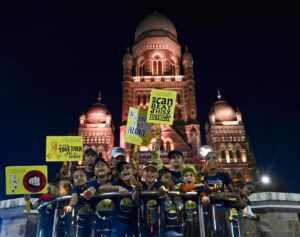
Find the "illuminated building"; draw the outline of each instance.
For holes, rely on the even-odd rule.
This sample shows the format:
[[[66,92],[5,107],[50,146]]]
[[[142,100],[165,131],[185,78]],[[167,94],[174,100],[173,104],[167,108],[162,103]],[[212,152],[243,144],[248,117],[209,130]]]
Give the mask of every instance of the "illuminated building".
[[[220,169],[229,173],[231,177],[242,178],[246,181],[255,180],[258,176],[258,168],[256,164],[256,160],[252,151],[251,152],[249,141],[246,135],[241,113],[237,107],[236,112],[232,106],[225,101],[221,100],[221,94],[218,89],[218,99],[212,106],[209,113],[209,121],[205,127],[207,144],[211,146],[217,153],[220,165]]]
[[[201,144],[200,127],[197,117],[197,110],[195,92],[195,85],[193,69],[193,59],[191,54],[186,47],[185,51],[182,56],[181,46],[177,40],[177,33],[174,25],[169,19],[160,13],[155,12],[146,17],[138,26],[135,33],[135,42],[132,48],[131,54],[129,47],[123,59],[123,85],[122,118],[122,124],[120,128],[120,146],[126,149],[129,157],[134,146],[130,144],[125,144],[124,138],[129,107],[135,107],[140,109],[147,110],[152,88],[163,89],[177,91],[177,97],[174,122],[172,126],[166,125],[162,125],[162,136],[161,143],[162,157],[166,157],[168,151],[176,149],[183,151],[186,164],[199,162],[199,149]],[[140,155],[142,163],[148,159],[155,143],[155,126],[153,126],[151,143],[149,147],[140,147]],[[169,159],[163,159],[165,163]],[[183,72],[181,69],[182,64]]]
[[[98,101],[91,106],[88,110],[86,114],[82,114],[79,119],[80,122],[78,130],[78,135],[83,136],[83,140],[84,150],[88,147],[92,147],[96,149],[102,157],[109,161],[110,159],[110,152],[114,145],[114,127],[112,123],[112,117],[105,105],[101,103],[101,95],[99,91]]]

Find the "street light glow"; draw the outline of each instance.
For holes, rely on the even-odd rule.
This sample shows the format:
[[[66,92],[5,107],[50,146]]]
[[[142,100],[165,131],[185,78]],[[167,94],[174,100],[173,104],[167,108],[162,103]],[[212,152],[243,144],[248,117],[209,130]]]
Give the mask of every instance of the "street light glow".
[[[263,176],[262,179],[262,183],[267,184],[271,183],[270,182],[270,178],[267,176]]]

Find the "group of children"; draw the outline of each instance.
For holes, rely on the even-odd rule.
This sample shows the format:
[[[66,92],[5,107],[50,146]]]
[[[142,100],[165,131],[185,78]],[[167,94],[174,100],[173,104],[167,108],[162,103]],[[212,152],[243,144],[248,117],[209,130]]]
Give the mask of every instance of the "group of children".
[[[139,232],[143,236],[182,236],[180,219],[185,215],[187,221],[183,227],[184,236],[195,236],[199,225],[197,215],[197,205],[200,201],[205,205],[210,203],[219,206],[226,206],[225,200],[236,198],[235,208],[245,209],[245,215],[253,219],[259,219],[258,215],[254,215],[250,210],[248,196],[256,190],[253,184],[244,185],[241,181],[234,187],[231,179],[227,173],[218,172],[218,157],[213,151],[207,155],[205,165],[199,172],[192,166],[184,166],[183,155],[180,151],[171,151],[168,155],[171,170],[165,166],[156,151],[153,152],[152,160],[143,164],[141,172],[137,166],[126,161],[126,153],[123,148],[115,147],[111,153],[111,161],[112,167],[110,167],[106,160],[98,156],[98,152],[92,148],[85,149],[84,160],[86,168],[75,170],[68,180],[66,167],[62,167],[58,176],[61,181],[48,184],[48,194],[42,195],[37,203],[32,204],[33,209],[45,202],[55,199],[60,196],[71,195],[71,199],[63,208],[65,214],[76,212],[78,216],[76,232],[78,236],[91,236],[91,229],[94,229],[94,236],[139,236]],[[196,192],[198,196],[184,197],[168,195],[168,191],[177,191],[181,193]],[[113,201],[95,194],[118,191],[121,196],[113,197]],[[62,228],[62,236],[71,236],[72,230]],[[164,210],[166,217],[162,219],[163,223],[157,220]],[[142,197],[144,191],[158,191]],[[165,209],[158,210],[161,205]],[[225,185],[229,192],[225,191]],[[66,218],[64,223],[69,221]],[[27,195],[25,199],[30,199]]]

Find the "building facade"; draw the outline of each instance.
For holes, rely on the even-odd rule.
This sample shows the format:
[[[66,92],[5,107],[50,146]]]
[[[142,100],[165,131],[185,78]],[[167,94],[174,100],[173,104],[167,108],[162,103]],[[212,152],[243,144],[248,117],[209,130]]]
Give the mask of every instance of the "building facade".
[[[101,103],[101,92],[97,98],[98,102],[94,103],[88,110],[86,114],[83,113],[79,118],[79,122],[78,135],[83,137],[83,145],[84,150],[89,147],[93,147],[98,151],[99,155],[108,161],[110,161],[110,153],[114,145],[114,126],[112,123],[112,116],[111,114],[104,104]]]
[[[167,152],[174,149],[183,151],[185,162],[190,164],[198,162],[200,158],[198,152],[201,145],[200,127],[197,117],[197,110],[195,92],[195,85],[193,69],[193,59],[191,54],[186,47],[183,56],[181,46],[177,39],[177,33],[174,25],[170,20],[160,13],[155,12],[146,17],[138,26],[135,33],[135,43],[130,51],[129,47],[123,59],[123,81],[122,124],[120,128],[120,146],[126,149],[128,156],[132,153],[133,145],[125,143],[124,137],[126,130],[126,124],[130,107],[147,110],[152,88],[177,91],[177,97],[174,122],[172,126],[166,125],[161,125],[162,131],[161,145],[162,157],[166,157]],[[155,143],[155,131],[156,125],[153,126],[151,144],[147,147],[139,147],[140,155],[142,163],[150,158],[150,152],[153,148]]]
[[[177,99],[173,125],[162,125],[161,151],[161,156],[164,163],[168,164],[167,153],[172,150],[181,150],[184,156],[185,164],[198,165],[205,161],[200,158],[199,151],[201,144],[201,138],[200,127],[197,116],[197,109],[193,68],[193,57],[186,46],[184,51],[177,39],[177,31],[172,22],[165,15],[155,12],[143,18],[136,29],[135,36],[135,42],[131,48],[128,47],[123,59],[123,77],[122,86],[123,90],[122,105],[122,123],[120,127],[120,141],[119,146],[126,149],[128,161],[132,156],[134,145],[125,142],[126,125],[130,106],[147,111],[152,88],[177,91]],[[227,172],[234,178],[241,178],[246,181],[253,181],[259,176],[256,160],[250,147],[249,141],[246,135],[241,113],[237,108],[236,112],[231,105],[221,99],[221,95],[218,90],[218,100],[213,105],[209,113],[209,122],[205,125],[207,144],[213,147],[218,155],[220,163],[220,169]],[[92,105],[86,114],[81,114],[78,135],[83,135],[84,148],[91,147],[96,148],[104,159],[110,162],[110,152],[114,145],[114,127],[112,123],[112,117],[105,105],[101,103],[101,95],[99,95],[98,102]],[[139,146],[139,155],[141,164],[149,160],[156,141],[155,135],[156,125],[152,127],[151,141],[148,147]]]
[[[259,174],[258,168],[256,164],[256,159],[250,147],[249,141],[246,135],[245,129],[242,118],[242,114],[237,107],[236,111],[230,104],[223,100],[220,92],[218,89],[217,101],[212,106],[209,113],[209,121],[205,124],[207,144],[211,146],[215,151],[217,153],[220,165],[220,169],[229,173],[234,178],[242,179],[247,182],[255,180]]]

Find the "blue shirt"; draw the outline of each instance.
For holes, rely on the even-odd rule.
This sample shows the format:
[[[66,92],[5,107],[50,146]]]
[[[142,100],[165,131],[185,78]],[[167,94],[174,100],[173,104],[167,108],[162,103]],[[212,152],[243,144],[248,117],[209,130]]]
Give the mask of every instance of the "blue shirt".
[[[181,171],[175,171],[171,170],[164,166],[163,165],[163,169],[172,174],[172,179],[175,185],[179,184],[180,183],[184,184],[182,183],[184,183],[181,176]]]
[[[228,185],[233,182],[232,181],[232,180],[228,174],[229,173],[220,172],[216,172],[218,173],[214,176],[210,176],[206,175],[204,178],[204,179],[210,187],[213,187],[215,183],[216,184],[220,184],[221,186],[221,188],[219,192],[224,192],[224,185]]]
[[[137,221],[137,207],[132,199],[132,195],[128,196],[124,196],[126,197],[121,196],[117,197],[115,201],[116,207],[116,217],[123,220],[129,220],[135,222]],[[125,188],[129,191],[133,191],[133,188],[129,185],[128,185],[121,179],[117,179],[113,181],[112,180],[111,185],[116,186],[121,186]]]

